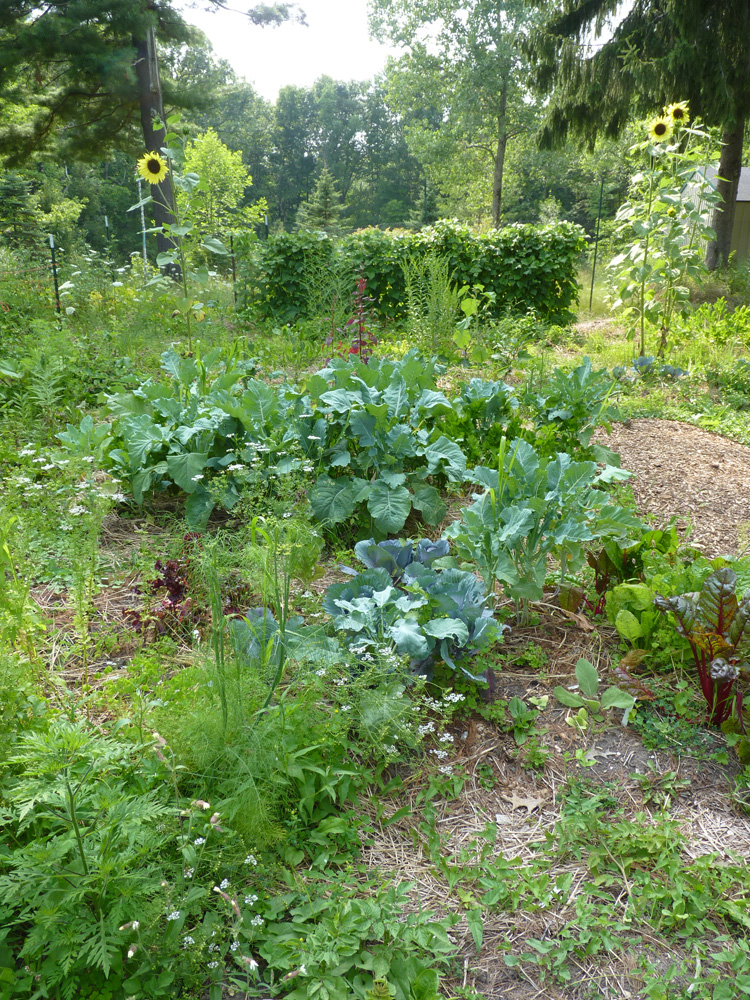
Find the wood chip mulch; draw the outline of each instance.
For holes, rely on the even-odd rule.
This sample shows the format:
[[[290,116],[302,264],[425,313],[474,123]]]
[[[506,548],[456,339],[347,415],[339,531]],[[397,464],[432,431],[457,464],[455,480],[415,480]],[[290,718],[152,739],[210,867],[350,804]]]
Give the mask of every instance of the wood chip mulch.
[[[692,526],[688,542],[708,556],[741,554],[750,539],[750,448],[686,423],[659,419],[635,419],[623,424],[614,424],[611,435],[601,434],[600,439],[621,456],[622,467],[635,473],[631,483],[640,513],[654,515],[660,523],[665,523],[673,513],[679,516],[678,524],[683,531]]]

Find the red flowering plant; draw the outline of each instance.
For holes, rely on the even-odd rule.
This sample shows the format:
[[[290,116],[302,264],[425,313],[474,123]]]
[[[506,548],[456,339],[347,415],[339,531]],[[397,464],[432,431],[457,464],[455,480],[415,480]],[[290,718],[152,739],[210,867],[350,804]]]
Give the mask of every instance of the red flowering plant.
[[[366,294],[367,282],[364,274],[360,272],[352,301],[352,315],[344,325],[328,336],[325,343],[329,347],[333,345],[337,334],[340,338],[336,345],[335,356],[346,358],[348,356],[354,355],[358,357],[366,364],[373,355],[373,350],[378,341],[370,327],[372,303],[376,300]],[[351,344],[347,349],[346,345],[347,341]]]

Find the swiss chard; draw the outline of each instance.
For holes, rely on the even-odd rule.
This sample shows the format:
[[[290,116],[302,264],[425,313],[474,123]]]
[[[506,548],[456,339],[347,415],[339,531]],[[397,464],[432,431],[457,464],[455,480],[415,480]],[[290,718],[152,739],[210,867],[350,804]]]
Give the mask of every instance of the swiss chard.
[[[666,598],[658,594],[654,599],[655,606],[664,613],[672,613],[677,632],[688,640],[694,658],[702,691],[708,705],[708,721],[716,727],[729,718],[734,703],[733,690],[740,671],[750,669],[750,590],[740,600],[736,593],[737,577],[733,569],[725,565],[707,577],[699,594],[687,594]],[[737,713],[740,717],[742,700],[739,694],[736,699]]]

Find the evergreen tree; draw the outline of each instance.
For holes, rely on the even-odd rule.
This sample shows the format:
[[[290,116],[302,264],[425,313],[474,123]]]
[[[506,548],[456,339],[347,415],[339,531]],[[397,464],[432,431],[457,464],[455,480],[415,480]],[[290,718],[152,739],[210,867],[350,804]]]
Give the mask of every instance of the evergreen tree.
[[[302,203],[297,213],[297,224],[299,228],[321,230],[332,236],[339,235],[343,230],[340,220],[343,208],[333,175],[328,169],[324,166],[310,199]]]
[[[661,106],[687,99],[692,116],[699,115],[709,124],[722,126],[723,136],[718,188],[726,203],[712,222],[718,238],[708,247],[707,262],[711,268],[728,259],[746,123],[750,115],[750,2],[741,0],[563,0],[562,9],[530,43],[537,85],[551,95],[541,140],[549,146],[562,141],[571,130],[592,141],[598,134],[617,136],[634,113],[651,114]]]

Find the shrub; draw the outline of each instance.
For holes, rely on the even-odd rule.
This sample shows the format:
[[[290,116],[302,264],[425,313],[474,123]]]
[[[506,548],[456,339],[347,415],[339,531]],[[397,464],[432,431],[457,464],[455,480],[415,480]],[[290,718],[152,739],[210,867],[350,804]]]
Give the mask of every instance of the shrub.
[[[566,319],[578,295],[576,263],[584,244],[583,230],[573,223],[558,223],[553,226],[514,225],[480,235],[452,221],[444,220],[417,233],[368,229],[335,240],[318,232],[282,233],[262,243],[237,243],[240,272],[240,308],[257,312],[259,316],[285,322],[309,315],[310,298],[304,276],[323,259],[333,271],[362,272],[367,282],[368,293],[374,297],[378,314],[384,320],[402,319],[408,310],[404,264],[432,255],[447,259],[448,269],[458,287],[481,285],[493,300],[492,310],[497,317],[510,310],[524,313],[533,308],[541,319]]]

